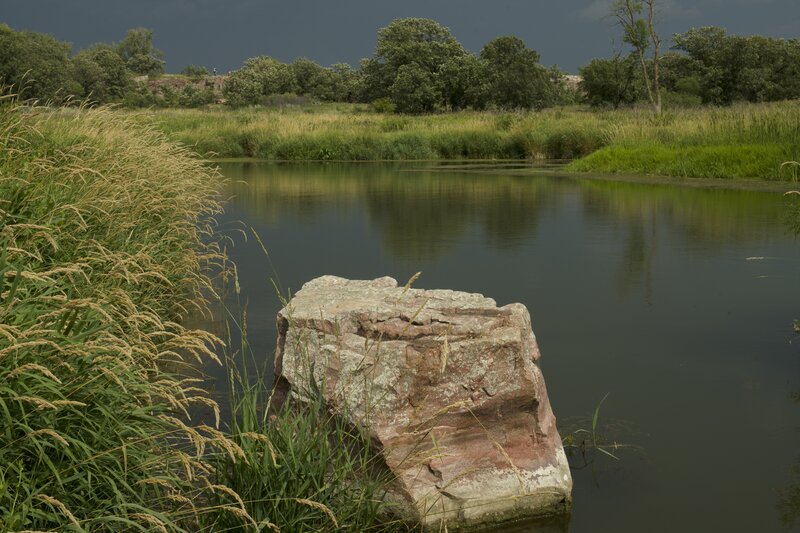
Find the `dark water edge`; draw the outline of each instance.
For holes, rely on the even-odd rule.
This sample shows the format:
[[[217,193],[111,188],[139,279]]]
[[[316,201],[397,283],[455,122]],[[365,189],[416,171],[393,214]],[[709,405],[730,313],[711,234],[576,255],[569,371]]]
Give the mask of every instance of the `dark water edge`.
[[[542,366],[562,436],[589,425],[592,411],[607,392],[598,427],[606,443],[620,443],[619,462],[601,454],[573,453],[574,503],[571,521],[559,531],[791,531],[800,528],[800,478],[800,347],[790,325],[800,314],[800,242],[786,230],[786,198],[777,193],[584,179],[557,174],[517,175],[518,169],[476,168],[439,172],[416,165],[386,164],[333,165],[245,163],[221,163],[222,172],[231,179],[230,200],[220,226],[238,243],[230,252],[237,265],[249,319],[249,334],[258,361],[270,361],[275,345],[275,318],[279,305],[271,279],[287,294],[322,273],[361,279],[390,275],[403,282],[419,270],[424,273],[415,286],[480,292],[503,304],[518,301],[528,306],[543,355]],[[269,250],[270,262],[253,239],[243,242],[236,231],[243,223],[256,229]]]

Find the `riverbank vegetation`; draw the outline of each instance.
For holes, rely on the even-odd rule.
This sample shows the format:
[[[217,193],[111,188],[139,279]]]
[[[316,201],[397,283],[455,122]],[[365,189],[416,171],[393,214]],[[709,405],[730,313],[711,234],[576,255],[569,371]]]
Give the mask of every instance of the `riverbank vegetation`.
[[[217,430],[208,426],[186,427],[180,413],[209,401],[189,380],[167,371],[212,358],[213,335],[180,326],[181,319],[203,307],[201,295],[211,284],[203,269],[218,252],[201,241],[211,232],[210,217],[220,211],[215,199],[221,180],[183,149],[164,142],[160,133],[127,126],[109,111],[85,112],[69,119],[49,117],[46,111],[17,107],[7,102],[0,106],[0,404],[0,465],[0,513],[3,531],[60,529],[175,529],[197,517],[191,500],[198,497],[194,480],[207,469],[201,454],[205,447],[230,446]]]
[[[630,54],[591,61],[571,78],[556,68],[543,66],[539,54],[514,35],[493,38],[476,54],[465,49],[449,29],[430,19],[396,19],[377,32],[375,53],[356,68],[340,63],[325,68],[304,57],[287,64],[265,55],[248,59],[240,69],[221,76],[210,76],[206,67],[189,64],[180,75],[164,75],[163,55],[155,46],[153,32],[142,28],[131,29],[119,43],[94,45],[71,56],[70,46],[46,35],[0,26],[0,81],[18,85],[26,97],[62,104],[74,97],[147,109],[134,114],[135,120],[155,125],[199,152],[225,158],[252,157],[276,160],[408,160],[463,159],[572,160],[571,171],[692,177],[782,179],[781,162],[799,159],[798,100],[800,93],[800,41],[753,36],[736,36],[714,27],[695,29],[672,36],[672,50],[660,55],[661,40],[649,18],[648,40],[626,30],[624,39]],[[638,18],[643,2],[615,3],[631,11],[636,28],[646,23]],[[646,100],[655,113],[645,111]]]
[[[203,154],[226,158],[251,157],[279,160],[420,160],[443,159],[577,159],[566,168],[576,171],[613,173],[618,172],[684,177],[790,179],[782,163],[800,157],[800,108],[793,102],[766,104],[743,104],[720,108],[694,108],[654,115],[643,109],[597,111],[576,107],[554,109],[533,113],[470,112],[416,116],[399,116],[377,113],[366,107],[340,104],[289,109],[205,110],[156,110],[132,112],[133,119],[158,127]]]
[[[316,531],[342,528],[356,530],[374,521],[381,499],[360,491],[353,460],[331,444],[329,467],[352,482],[332,488],[328,470],[305,471],[322,450],[321,443],[337,436],[357,445],[360,437],[334,425],[317,410],[288,407],[271,418],[262,397],[241,383],[226,420],[220,421],[219,409],[194,377],[203,365],[234,361],[238,355],[211,333],[184,325],[210,312],[205,302],[225,286],[215,273],[228,273],[214,224],[222,178],[189,150],[167,140],[161,132],[136,124],[107,109],[55,112],[51,109],[18,106],[7,97],[0,101],[0,428],[0,531],[194,531],[218,529]],[[286,487],[286,471],[294,468],[295,484]]]
[[[691,110],[666,115],[643,122],[631,121],[613,126],[610,143],[602,149],[570,164],[570,170],[606,173],[647,174],[682,177],[730,178],[756,178],[772,180],[789,180],[792,176],[783,165],[785,161],[797,159],[800,154],[800,108],[795,101],[777,104],[741,105],[731,107]]]

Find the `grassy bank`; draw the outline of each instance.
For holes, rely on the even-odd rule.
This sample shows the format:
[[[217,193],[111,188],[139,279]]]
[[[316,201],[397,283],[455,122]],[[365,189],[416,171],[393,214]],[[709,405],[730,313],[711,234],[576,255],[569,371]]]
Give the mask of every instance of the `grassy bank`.
[[[569,165],[570,170],[579,171],[661,175],[666,176],[724,178],[758,178],[771,180],[790,179],[793,174],[781,168],[782,162],[800,158],[800,102],[786,102],[776,104],[742,105],[726,108],[714,108],[668,113],[658,119],[651,116],[643,116],[619,123],[611,130],[607,146]]]
[[[294,109],[208,110],[159,110],[132,113],[136,120],[152,124],[201,153],[227,158],[250,157],[277,160],[357,160],[508,159],[572,159],[571,171],[648,174],[693,177],[783,179],[780,163],[800,157],[800,106],[794,102],[773,104],[743,105],[726,108],[703,108],[668,111],[658,118],[645,110],[595,111],[581,108],[553,109],[538,113],[511,113],[469,112],[422,116],[380,115],[355,106],[318,106]]]
[[[122,119],[117,112],[102,109],[56,112],[20,107],[0,98],[0,531],[146,531],[259,530],[323,531],[337,528],[361,530],[375,521],[380,499],[371,496],[380,483],[357,498],[360,487],[351,457],[337,452],[336,438],[351,444],[359,439],[315,409],[288,408],[269,418],[262,388],[251,389],[247,380],[238,382],[229,423],[219,426],[217,407],[186,370],[212,361],[220,341],[207,331],[186,329],[184,319],[208,312],[204,301],[221,286],[209,273],[227,270],[215,241],[213,217],[221,211],[216,199],[223,179],[190,151],[167,140],[163,134]],[[206,411],[210,422],[191,421],[189,414]],[[323,442],[330,453],[323,465],[316,463]],[[334,491],[332,479],[351,481]]]
[[[219,157],[253,157],[278,160],[390,160],[475,159],[573,158],[593,151],[604,145],[602,125],[606,119],[589,114],[550,111],[539,114],[491,113],[459,113],[419,116],[388,115],[369,112],[364,107],[343,105],[328,105],[289,109],[233,110],[161,110],[132,113],[139,120],[153,124],[204,154],[211,152]]]

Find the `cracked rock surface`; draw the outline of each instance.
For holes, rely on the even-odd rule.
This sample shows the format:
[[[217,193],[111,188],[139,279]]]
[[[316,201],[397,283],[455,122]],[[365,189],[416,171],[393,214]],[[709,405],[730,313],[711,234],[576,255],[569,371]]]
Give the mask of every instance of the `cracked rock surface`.
[[[393,278],[357,281],[324,275],[305,284],[278,316],[279,339],[276,354],[276,374],[288,382],[294,396],[308,396],[310,383],[323,394],[328,408],[368,432],[378,444],[382,458],[397,478],[392,490],[392,499],[401,503],[407,519],[435,529],[445,522],[450,530],[569,512],[572,479],[538,364],[540,354],[526,307],[516,303],[497,308],[495,301],[482,295],[446,290],[424,290],[399,287]]]

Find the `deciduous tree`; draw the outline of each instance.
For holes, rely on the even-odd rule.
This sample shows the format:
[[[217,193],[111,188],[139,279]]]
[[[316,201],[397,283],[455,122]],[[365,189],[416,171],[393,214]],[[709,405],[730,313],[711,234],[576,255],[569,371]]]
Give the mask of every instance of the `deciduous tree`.
[[[756,102],[800,98],[800,41],[793,39],[777,39],[758,36],[744,36],[728,35],[724,29],[713,27],[702,27],[674,36],[675,48],[687,54],[699,81],[700,95],[705,103],[726,104],[741,100]]]
[[[444,104],[447,109],[456,111],[464,108],[483,109],[488,105],[490,88],[484,75],[482,64],[474,54],[466,54],[462,56],[452,58],[443,64],[438,76],[438,88]]]
[[[489,101],[503,109],[515,109],[542,108],[548,106],[554,92],[547,71],[539,64],[539,54],[526,46],[520,38],[513,36],[503,36],[490,41],[481,51],[480,60],[483,65],[483,72],[489,86]]]
[[[246,60],[242,68],[229,75],[223,87],[223,92],[229,104],[235,107],[258,104],[263,101],[266,96],[277,94],[297,92],[296,80],[290,66],[268,56],[259,56]]]
[[[662,41],[656,30],[656,15],[658,0],[615,0],[611,6],[611,14],[618,22],[623,31],[623,40],[632,46],[640,65],[642,82],[647,98],[656,114],[660,114],[662,107],[659,71],[659,64]]]
[[[396,104],[398,111],[408,113],[421,113],[434,111],[441,98],[441,94],[437,89],[433,75],[425,68],[414,62],[402,65],[399,69],[393,84],[390,89],[391,100]]]
[[[45,100],[59,100],[67,96],[80,94],[82,90],[74,77],[74,68],[69,56],[71,47],[68,43],[61,42],[49,35],[28,31],[15,31],[5,24],[0,24],[0,84],[14,85],[16,91],[22,91],[23,97]]]
[[[378,35],[375,57],[362,63],[364,77],[364,94],[367,99],[372,100],[387,96],[399,95],[398,88],[415,79],[431,84],[417,89],[415,97],[403,98],[405,103],[397,102],[398,110],[404,111],[406,102],[414,101],[418,102],[413,107],[435,95],[436,105],[445,105],[437,82],[440,72],[448,62],[465,56],[467,52],[447,28],[432,20],[420,18],[396,19],[386,27],[379,30]],[[402,71],[403,79],[397,82]]]
[[[89,97],[93,100],[102,103],[122,100],[131,83],[130,74],[124,61],[112,46],[105,44],[97,44],[80,51],[73,59],[76,78],[83,88],[83,95]]]
[[[129,30],[123,39],[117,46],[117,50],[119,54],[125,62],[128,69],[132,72],[139,75],[156,75],[164,72],[163,52],[155,48],[153,44],[153,31],[145,28],[134,28]]]
[[[640,85],[637,81],[637,66],[636,61],[633,57],[624,58],[616,55],[610,59],[595,59],[580,69],[581,80],[580,85],[590,105],[597,107],[606,106],[617,108],[625,104],[631,104],[637,101],[640,95]]]

